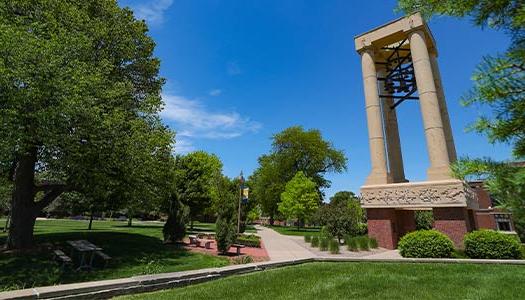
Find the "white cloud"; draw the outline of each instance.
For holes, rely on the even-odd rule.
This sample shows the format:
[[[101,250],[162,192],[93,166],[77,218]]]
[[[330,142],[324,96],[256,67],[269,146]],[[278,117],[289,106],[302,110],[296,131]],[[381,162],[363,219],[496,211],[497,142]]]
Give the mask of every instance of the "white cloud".
[[[164,14],[167,9],[173,4],[173,0],[150,0],[146,1],[142,1],[142,4],[131,6],[137,18],[145,20],[148,24],[153,25],[161,25],[164,20]]]
[[[218,96],[222,94],[222,90],[220,89],[214,89],[210,91],[209,94],[211,96]]]
[[[177,143],[175,148],[178,153],[177,144],[183,149],[187,149],[191,148],[191,140],[200,138],[209,139],[229,139],[237,137],[247,133],[256,132],[260,129],[261,124],[251,120],[247,117],[242,117],[236,112],[215,112],[210,110],[197,100],[191,100],[181,96],[167,94],[163,94],[162,97],[166,105],[161,113],[164,120],[173,122],[173,128],[177,133],[176,137]]]
[[[176,144],[175,142],[174,151],[177,154],[186,154],[186,153],[194,151],[195,149],[193,146],[192,142],[186,139],[179,137],[179,135],[177,135]]]

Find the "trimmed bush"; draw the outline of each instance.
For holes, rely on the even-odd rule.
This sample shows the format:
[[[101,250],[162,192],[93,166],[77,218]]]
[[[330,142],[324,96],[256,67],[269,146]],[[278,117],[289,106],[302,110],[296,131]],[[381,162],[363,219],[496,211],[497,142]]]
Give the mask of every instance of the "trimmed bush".
[[[311,239],[311,246],[314,247],[319,247],[319,237],[315,236],[314,235]]]
[[[370,249],[369,244],[369,238],[366,236],[358,236],[360,237],[356,237],[357,244],[359,249],[364,251],[368,251]]]
[[[236,240],[236,243],[239,244],[244,245],[248,247],[255,247],[260,248],[261,246],[261,241],[259,236],[251,234],[252,235],[239,235]]]
[[[340,252],[339,246],[339,242],[336,240],[331,239],[329,243],[329,250],[331,254],[339,254]]]
[[[305,235],[304,237],[304,241],[308,243],[309,242],[310,242],[312,237],[309,235]]]
[[[419,230],[407,234],[401,238],[398,244],[398,249],[400,250],[400,254],[404,257],[419,258],[447,258],[451,257],[454,250],[453,242],[444,234],[435,230]]]
[[[469,258],[486,259],[522,259],[521,246],[515,236],[510,235],[491,230],[479,230],[467,234],[464,239],[465,253]]]
[[[374,238],[369,238],[369,244],[370,248],[374,249],[378,248],[378,243],[376,239]]]
[[[319,249],[322,251],[327,251],[329,246],[329,243],[330,239],[326,238],[321,238],[320,241],[319,245]]]
[[[358,243],[357,244],[357,239],[354,237],[349,237],[346,239],[345,240],[347,247],[348,250],[351,251],[355,252],[359,250]]]

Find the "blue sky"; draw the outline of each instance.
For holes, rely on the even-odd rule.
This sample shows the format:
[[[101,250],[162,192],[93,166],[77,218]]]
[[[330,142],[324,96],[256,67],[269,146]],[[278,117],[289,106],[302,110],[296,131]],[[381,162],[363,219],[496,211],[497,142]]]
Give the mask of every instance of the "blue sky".
[[[385,0],[354,1],[350,0],[303,1],[299,0],[222,1],[213,0],[120,0],[121,5],[131,7],[138,18],[145,19],[157,44],[156,54],[161,60],[161,74],[168,80],[162,92],[166,107],[162,113],[163,121],[177,132],[176,151],[180,153],[195,150],[204,150],[218,155],[224,163],[224,174],[236,177],[242,169],[248,175],[257,167],[257,158],[270,150],[272,134],[294,125],[320,129],[324,137],[349,157],[348,172],[328,175],[333,187],[325,191],[328,197],[340,189],[358,192],[370,169],[370,164],[360,60],[354,48],[354,36],[401,16],[393,12],[397,1]],[[472,85],[471,75],[482,56],[504,51],[509,42],[504,33],[476,28],[467,20],[440,17],[432,20],[430,26],[438,45],[440,67],[458,153],[462,156],[510,159],[511,149],[505,145],[490,145],[485,137],[464,129],[485,111],[478,107],[463,108],[458,101]],[[428,161],[418,102],[406,102],[397,109],[407,178],[412,181],[424,180]]]

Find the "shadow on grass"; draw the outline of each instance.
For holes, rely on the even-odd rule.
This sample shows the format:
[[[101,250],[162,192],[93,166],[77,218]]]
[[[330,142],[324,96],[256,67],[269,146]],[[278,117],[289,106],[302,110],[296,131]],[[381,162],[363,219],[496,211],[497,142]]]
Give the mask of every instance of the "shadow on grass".
[[[57,263],[53,261],[51,250],[43,250],[30,254],[0,254],[0,291],[46,285],[126,277],[136,275],[176,271],[224,265],[223,261],[219,259],[189,252],[174,245],[164,245],[160,239],[145,235],[119,232],[85,231],[83,232],[53,233],[38,235],[34,238],[38,244],[47,243],[52,243],[54,248],[61,248],[68,256],[71,252],[66,243],[67,240],[85,239],[104,249],[105,253],[111,256],[112,260],[108,268],[97,268],[89,272],[78,272],[71,269],[61,270]]]

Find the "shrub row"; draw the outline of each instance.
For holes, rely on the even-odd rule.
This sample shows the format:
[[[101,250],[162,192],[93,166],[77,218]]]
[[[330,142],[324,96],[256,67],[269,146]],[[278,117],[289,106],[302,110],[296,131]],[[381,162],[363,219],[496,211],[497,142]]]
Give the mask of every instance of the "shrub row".
[[[248,247],[255,247],[260,248],[261,246],[261,241],[259,236],[255,235],[251,234],[253,235],[239,235],[236,240],[236,243],[239,244],[244,245]]]
[[[491,230],[474,231],[465,235],[464,240],[465,253],[469,258],[484,259],[518,259],[522,258],[522,247],[517,237],[503,233]],[[398,248],[402,257],[427,258],[450,258],[454,252],[454,246],[451,240],[444,234],[435,230],[420,230],[404,235],[398,243]]]
[[[378,247],[377,241],[373,238],[369,238],[368,236],[360,236],[354,237],[348,236],[345,238],[345,242],[349,251],[360,251],[358,250],[367,251],[371,249],[372,248],[373,249]]]

